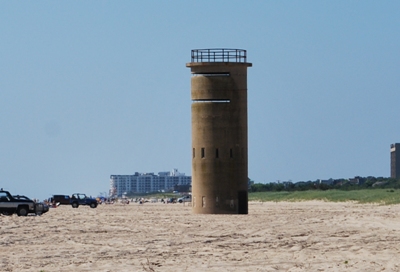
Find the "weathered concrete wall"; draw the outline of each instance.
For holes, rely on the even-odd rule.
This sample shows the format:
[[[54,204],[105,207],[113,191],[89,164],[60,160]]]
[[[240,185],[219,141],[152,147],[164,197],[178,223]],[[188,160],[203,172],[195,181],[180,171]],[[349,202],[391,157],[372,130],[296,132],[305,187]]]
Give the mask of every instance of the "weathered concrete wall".
[[[247,108],[247,67],[252,65],[248,63],[216,63],[191,63],[187,64],[193,75],[191,79],[192,115],[192,201],[194,213],[218,214],[222,213],[227,214],[248,213],[247,194],[248,165]]]

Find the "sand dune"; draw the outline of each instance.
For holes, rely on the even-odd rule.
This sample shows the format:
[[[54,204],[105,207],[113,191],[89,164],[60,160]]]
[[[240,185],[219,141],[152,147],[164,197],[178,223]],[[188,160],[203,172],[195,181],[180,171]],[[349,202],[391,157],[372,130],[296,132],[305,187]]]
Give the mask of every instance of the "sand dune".
[[[383,271],[400,271],[400,205],[393,206],[361,205],[349,203],[301,202],[293,203],[249,203],[249,215],[192,215],[190,207],[179,204],[146,203],[142,205],[134,203],[128,204],[101,205],[97,208],[81,207],[73,209],[67,205],[52,209],[42,216],[0,216],[0,271],[181,271]]]

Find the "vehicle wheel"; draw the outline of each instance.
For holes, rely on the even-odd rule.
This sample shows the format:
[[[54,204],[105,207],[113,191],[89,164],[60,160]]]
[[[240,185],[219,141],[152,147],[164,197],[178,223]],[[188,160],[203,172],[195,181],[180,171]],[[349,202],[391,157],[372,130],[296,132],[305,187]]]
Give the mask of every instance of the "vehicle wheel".
[[[180,200],[179,199],[179,203],[182,203],[184,201]]]
[[[96,208],[97,206],[97,204],[95,203],[91,203],[90,206],[92,208]]]
[[[28,212],[27,208],[25,207],[20,207],[17,211],[17,215],[20,216],[27,216]]]
[[[73,202],[72,204],[72,208],[78,208],[79,206],[80,205],[76,202]]]

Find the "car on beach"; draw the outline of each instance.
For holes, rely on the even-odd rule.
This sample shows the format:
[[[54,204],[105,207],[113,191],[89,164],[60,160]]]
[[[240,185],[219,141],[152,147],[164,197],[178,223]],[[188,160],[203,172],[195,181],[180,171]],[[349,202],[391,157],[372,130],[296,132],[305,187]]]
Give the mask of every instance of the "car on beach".
[[[2,190],[1,188],[0,193],[0,213],[4,215],[13,215],[15,212],[19,216],[26,216],[29,214],[33,214],[40,215],[49,211],[49,206],[45,204],[40,202],[36,202],[25,196],[21,195],[12,195],[7,191]]]
[[[192,196],[190,195],[186,195],[177,199],[177,202],[182,203],[187,202],[191,202],[192,200]]]
[[[72,195],[70,201],[71,205],[73,208],[77,208],[81,205],[87,205],[91,207],[92,208],[96,208],[98,204],[97,200],[94,198],[89,197],[84,194],[80,193],[76,193]]]
[[[53,195],[51,199],[50,197],[50,201],[52,204],[61,205],[69,205],[71,204],[70,200],[71,200],[69,195]]]

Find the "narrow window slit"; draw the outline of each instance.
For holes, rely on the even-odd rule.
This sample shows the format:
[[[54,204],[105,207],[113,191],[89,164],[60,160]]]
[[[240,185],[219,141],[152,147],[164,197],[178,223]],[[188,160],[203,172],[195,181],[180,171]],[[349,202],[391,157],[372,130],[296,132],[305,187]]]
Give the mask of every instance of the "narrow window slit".
[[[230,75],[230,73],[228,72],[222,72],[220,73],[193,73],[192,76],[198,76],[215,77],[229,77]]]
[[[192,103],[230,103],[230,100],[228,99],[195,99],[197,100],[192,100]]]

